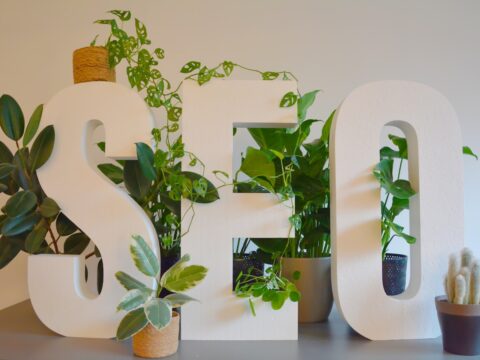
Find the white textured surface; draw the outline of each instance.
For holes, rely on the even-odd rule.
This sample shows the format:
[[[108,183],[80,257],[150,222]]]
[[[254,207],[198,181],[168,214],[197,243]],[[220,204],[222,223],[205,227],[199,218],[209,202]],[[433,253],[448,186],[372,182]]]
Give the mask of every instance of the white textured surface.
[[[354,90],[340,106],[332,127],[331,146],[332,176],[331,180],[332,204],[333,267],[332,272],[336,304],[348,322],[357,332],[372,340],[416,339],[438,337],[440,333],[434,305],[434,296],[442,293],[442,279],[449,253],[459,250],[463,244],[463,166],[461,133],[455,112],[446,98],[435,90],[419,83],[398,81],[372,82]],[[409,175],[413,188],[419,193],[411,199],[410,224],[411,234],[417,238],[417,242],[411,249],[411,280],[406,292],[396,297],[388,297],[383,290],[381,266],[380,215],[380,191],[378,183],[372,174],[373,167],[379,161],[380,137],[383,126],[389,124],[399,127],[406,135],[409,146]]]
[[[271,194],[233,194],[231,185],[219,189],[220,200],[210,204],[195,204],[196,215],[190,232],[182,238],[182,252],[191,254],[193,263],[199,263],[209,268],[209,274],[205,281],[190,293],[202,303],[192,303],[182,309],[182,338],[190,340],[280,340],[297,339],[297,304],[287,301],[279,312],[259,301],[256,310],[258,316],[252,317],[247,300],[236,298],[232,291],[232,237],[286,237],[288,233],[290,209],[280,203]],[[296,108],[279,108],[279,101],[287,91],[295,91],[296,84],[292,82],[236,81],[216,81],[200,87],[189,80],[183,87],[183,138],[188,149],[207,162],[206,174],[217,186],[222,184],[210,175],[212,170],[222,170],[232,174],[233,126],[268,127],[294,126],[296,120]],[[189,202],[183,202],[182,209],[187,207]],[[188,169],[188,159],[183,167]]]
[[[54,150],[50,159],[38,172],[40,182],[47,194],[56,200],[67,216],[91,238],[102,254],[104,266],[104,283],[102,293],[96,297],[89,292],[84,283],[84,256],[48,255],[29,256],[28,282],[31,301],[37,314],[44,324],[54,331],[65,336],[99,338],[110,338],[115,336],[117,325],[123,314],[116,312],[116,306],[126,292],[116,280],[113,273],[122,270],[154,287],[154,282],[141,274],[135,267],[129,253],[129,242],[132,234],[141,234],[158,256],[158,241],[152,224],[141,208],[123,191],[111,183],[92,165],[89,153],[91,149],[87,143],[96,127],[103,124],[105,128],[107,155],[112,158],[136,158],[135,142],[148,140],[153,123],[152,115],[144,102],[135,92],[121,85],[103,82],[95,82],[75,85],[62,90],[46,104],[43,116],[43,125],[54,124],[56,137]]]

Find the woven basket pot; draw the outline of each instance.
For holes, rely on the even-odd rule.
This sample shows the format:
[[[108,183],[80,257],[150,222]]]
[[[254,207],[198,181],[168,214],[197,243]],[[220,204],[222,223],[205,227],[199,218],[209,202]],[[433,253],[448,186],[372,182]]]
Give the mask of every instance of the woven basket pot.
[[[451,353],[461,355],[480,355],[480,304],[453,304],[448,302],[445,296],[436,296],[435,301],[438,318],[442,333],[443,346],[445,351]]]
[[[145,328],[133,337],[133,351],[135,355],[144,358],[159,358],[169,356],[177,352],[179,341],[179,327],[180,315],[174,311],[172,313],[172,319],[169,325],[159,331],[149,323]]]
[[[398,295],[404,292],[406,287],[406,277],[408,261],[408,257],[406,255],[387,253],[382,263],[382,274],[383,284],[385,292],[388,296],[393,296]]]
[[[116,78],[114,68],[110,68],[108,58],[108,53],[107,48],[95,46],[90,46],[75,50],[73,54],[73,66],[74,84],[93,81],[106,81],[115,82]]]

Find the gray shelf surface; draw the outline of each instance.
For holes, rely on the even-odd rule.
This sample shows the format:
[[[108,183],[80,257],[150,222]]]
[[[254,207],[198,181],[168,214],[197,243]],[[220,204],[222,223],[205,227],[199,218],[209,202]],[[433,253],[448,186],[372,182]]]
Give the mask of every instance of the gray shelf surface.
[[[322,360],[335,359],[342,360],[357,359],[361,360],[390,359],[395,360],[422,359],[467,359],[464,357],[443,353],[441,339],[408,341],[370,341],[355,333],[334,310],[328,322],[299,326],[299,341],[181,341],[178,353],[166,359],[204,360],[272,360],[304,360],[317,359]],[[29,300],[0,311],[0,360],[108,360],[139,359],[132,355],[131,344],[127,342],[118,342],[114,340],[103,340],[61,337],[48,329],[36,317]],[[480,357],[466,357],[471,359]]]

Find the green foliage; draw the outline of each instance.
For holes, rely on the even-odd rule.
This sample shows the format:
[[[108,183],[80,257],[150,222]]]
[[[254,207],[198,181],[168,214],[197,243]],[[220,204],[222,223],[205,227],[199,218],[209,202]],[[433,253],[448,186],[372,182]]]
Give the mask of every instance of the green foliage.
[[[278,269],[278,265],[274,265],[266,270],[265,275],[258,276],[251,273],[251,269],[247,274],[240,273],[237,279],[237,283],[235,288],[235,292],[238,297],[244,298],[248,298],[251,311],[254,316],[256,315],[254,301],[258,299],[271,304],[272,309],[277,310],[281,309],[286,301],[289,299],[294,302],[298,302],[301,296],[295,285],[286,278],[279,275],[280,269]]]
[[[80,254],[88,245],[90,241],[88,237],[75,226],[62,212],[55,200],[48,197],[43,191],[40,185],[35,171],[45,164],[52,152],[55,139],[55,134],[53,126],[47,126],[39,132],[43,108],[40,104],[32,114],[26,127],[22,110],[14,98],[8,95],[2,95],[0,99],[0,127],[7,137],[13,141],[13,145],[16,149],[14,155],[4,143],[0,142],[0,189],[8,198],[5,205],[1,210],[0,219],[0,269],[7,265],[22,250],[32,254],[41,254],[62,253],[58,245],[62,236],[73,235],[66,240],[63,252]],[[55,236],[51,229],[55,221],[59,236]],[[27,146],[33,141],[31,149]]]
[[[207,270],[204,266],[196,265],[186,265],[191,258],[186,254],[159,279],[159,263],[157,257],[141,236],[132,236],[132,244],[130,248],[131,255],[137,269],[144,274],[155,279],[157,289],[152,289],[124,272],[115,273],[117,279],[128,291],[119,304],[117,310],[127,311],[126,315],[121,321],[117,330],[117,339],[122,340],[127,339],[139,332],[149,323],[159,331],[170,323],[172,316],[172,308],[181,306],[196,299],[180,292],[190,290],[206,277]],[[164,287],[173,293],[162,298],[159,296]]]

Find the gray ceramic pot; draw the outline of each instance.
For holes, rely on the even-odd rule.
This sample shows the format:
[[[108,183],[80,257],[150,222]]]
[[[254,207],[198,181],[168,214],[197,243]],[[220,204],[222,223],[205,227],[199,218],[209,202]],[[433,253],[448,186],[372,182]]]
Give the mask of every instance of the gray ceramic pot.
[[[325,257],[321,258],[282,258],[282,274],[295,284],[301,293],[301,298],[299,304],[299,323],[308,323],[326,321],[331,311],[333,303],[333,298],[331,282],[331,257]],[[293,280],[293,272],[300,271],[301,275],[300,279],[296,281]]]
[[[437,296],[435,302],[440,326],[442,331],[443,345],[445,351],[450,353],[462,355],[480,355],[480,305],[462,305],[449,303],[444,296]]]

